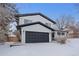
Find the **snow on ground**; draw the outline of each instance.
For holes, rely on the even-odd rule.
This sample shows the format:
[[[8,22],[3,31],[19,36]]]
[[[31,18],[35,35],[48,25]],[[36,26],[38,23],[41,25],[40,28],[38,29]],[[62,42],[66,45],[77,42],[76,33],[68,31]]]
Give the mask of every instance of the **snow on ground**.
[[[69,39],[66,44],[60,44],[55,42],[47,43],[27,43],[23,45],[19,46],[15,46],[11,47],[7,44],[3,45],[0,45],[0,56],[79,56],[79,39],[78,38],[76,39]]]

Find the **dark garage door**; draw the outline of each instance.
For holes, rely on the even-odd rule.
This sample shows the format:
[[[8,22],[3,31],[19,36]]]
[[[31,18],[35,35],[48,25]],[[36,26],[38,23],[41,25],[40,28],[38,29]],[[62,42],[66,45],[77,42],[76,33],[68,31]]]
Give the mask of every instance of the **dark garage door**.
[[[49,33],[37,32],[26,32],[26,37],[25,35],[26,39],[26,43],[30,43],[43,42],[49,42]]]

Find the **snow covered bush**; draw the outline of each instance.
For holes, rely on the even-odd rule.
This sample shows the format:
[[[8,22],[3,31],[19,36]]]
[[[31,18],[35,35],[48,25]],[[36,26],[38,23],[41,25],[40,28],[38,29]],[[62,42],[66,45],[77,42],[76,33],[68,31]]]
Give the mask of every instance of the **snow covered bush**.
[[[60,42],[61,44],[65,44],[67,39],[65,38],[60,38]]]
[[[58,43],[65,44],[67,39],[66,37],[60,36],[58,37],[55,38],[55,39]]]

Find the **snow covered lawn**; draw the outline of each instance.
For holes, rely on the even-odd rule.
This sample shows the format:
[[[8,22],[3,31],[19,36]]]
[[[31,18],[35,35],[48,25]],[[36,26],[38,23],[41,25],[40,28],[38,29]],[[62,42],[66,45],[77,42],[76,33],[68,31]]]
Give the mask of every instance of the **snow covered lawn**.
[[[55,42],[47,43],[29,43],[19,46],[15,46],[11,47],[10,48],[8,44],[2,45],[0,45],[0,56],[18,56],[16,55],[23,56],[79,56],[79,39],[78,38],[76,39],[69,39],[66,44],[60,44]]]

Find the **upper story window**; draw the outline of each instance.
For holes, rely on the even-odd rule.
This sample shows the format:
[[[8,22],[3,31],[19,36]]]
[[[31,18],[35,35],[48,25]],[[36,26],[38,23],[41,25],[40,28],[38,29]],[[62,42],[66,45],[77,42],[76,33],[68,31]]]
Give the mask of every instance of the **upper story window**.
[[[24,19],[24,24],[31,23],[33,21],[31,20]]]
[[[51,27],[51,24],[49,23],[45,23],[47,26]]]

